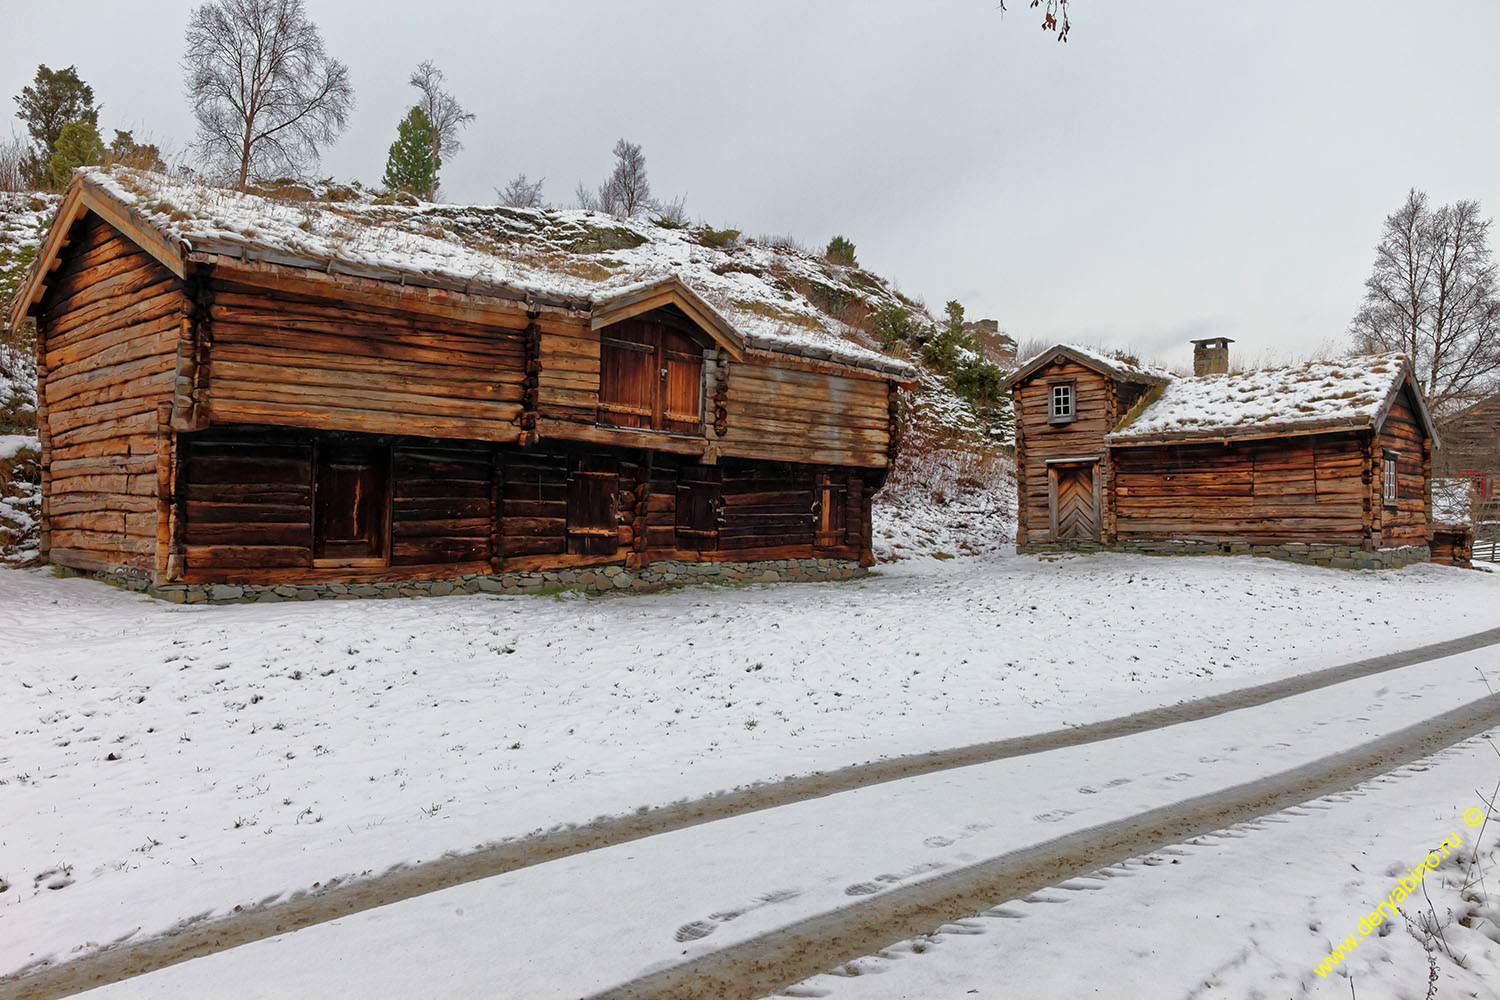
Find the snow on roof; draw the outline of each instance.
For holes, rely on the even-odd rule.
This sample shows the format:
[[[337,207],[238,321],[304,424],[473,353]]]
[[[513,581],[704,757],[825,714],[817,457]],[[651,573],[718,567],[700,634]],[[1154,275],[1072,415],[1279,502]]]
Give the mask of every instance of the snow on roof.
[[[1471,480],[1464,478],[1432,478],[1431,483],[1431,516],[1434,524],[1465,527],[1471,525],[1473,517],[1473,504]]]
[[[1059,345],[1100,365],[1112,369],[1125,378],[1149,382],[1164,382],[1177,378],[1169,371],[1141,363],[1133,357],[1124,353],[1109,354],[1076,345]]]
[[[1313,425],[1340,429],[1372,426],[1407,367],[1400,354],[1386,354],[1249,372],[1177,378],[1146,397],[1143,405],[1109,436],[1110,441],[1149,438],[1220,438],[1298,429]]]
[[[322,266],[327,260],[397,272],[409,280],[425,277],[474,282],[572,302],[585,306],[674,275],[708,303],[753,347],[821,358],[910,377],[916,372],[909,364],[849,341],[854,330],[814,305],[813,295],[833,301],[896,302],[895,292],[879,278],[779,246],[767,246],[701,227],[678,227],[578,210],[553,211],[426,203],[380,204],[368,193],[346,188],[323,193],[325,200],[293,200],[236,192],[166,175],[115,167],[80,171],[80,180],[137,212],[145,224],[202,252],[267,254],[271,260]]]
[[[1107,354],[1091,349],[1068,344],[1057,344],[1035,355],[1017,368],[1004,380],[1003,385],[1007,389],[1025,380],[1059,354],[1068,355],[1080,363],[1087,365],[1122,381],[1158,384],[1170,380],[1175,377],[1168,371],[1141,364],[1137,359],[1122,352],[1115,354]]]

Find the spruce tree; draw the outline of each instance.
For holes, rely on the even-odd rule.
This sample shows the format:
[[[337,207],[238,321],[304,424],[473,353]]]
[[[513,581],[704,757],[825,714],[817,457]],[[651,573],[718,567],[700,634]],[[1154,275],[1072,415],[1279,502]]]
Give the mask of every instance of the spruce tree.
[[[56,142],[56,148],[47,166],[46,179],[53,190],[62,190],[70,181],[74,168],[100,164],[104,159],[105,147],[95,127],[86,121],[75,121],[64,125]]]
[[[396,141],[390,146],[383,182],[391,190],[404,190],[421,199],[429,200],[435,191],[440,164],[433,153],[431,143],[431,123],[426,113],[415,105],[400,124]]]

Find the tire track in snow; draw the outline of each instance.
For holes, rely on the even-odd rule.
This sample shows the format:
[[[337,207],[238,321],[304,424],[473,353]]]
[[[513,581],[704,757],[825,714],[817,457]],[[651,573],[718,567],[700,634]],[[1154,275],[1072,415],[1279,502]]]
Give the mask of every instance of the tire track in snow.
[[[786,990],[816,975],[905,941],[990,911],[999,905],[1200,836],[1246,836],[1230,828],[1269,818],[1286,809],[1342,792],[1500,726],[1500,694],[1495,694],[1352,749],[1291,770],[1080,831],[940,875],[908,887],[893,887],[865,902],[812,918],[596,994],[590,1000],[703,1000],[726,997],[760,997]]]
[[[142,940],[122,940],[67,962],[42,961],[0,978],[0,997],[28,1000],[66,996],[208,954],[460,884],[590,851],[739,815],[921,775],[1127,736],[1258,706],[1352,680],[1500,643],[1500,627],[1461,637],[1116,718],[1041,733],[880,760],[798,776],[538,834],[362,878],[328,881],[321,889],[293,891],[263,905],[246,907],[219,917],[191,919],[164,935]],[[836,958],[778,985],[794,982],[839,963]],[[907,934],[894,934],[875,948],[944,922],[935,921]],[[875,949],[866,948],[844,956],[853,958]],[[1103,864],[1096,856],[1090,868]]]

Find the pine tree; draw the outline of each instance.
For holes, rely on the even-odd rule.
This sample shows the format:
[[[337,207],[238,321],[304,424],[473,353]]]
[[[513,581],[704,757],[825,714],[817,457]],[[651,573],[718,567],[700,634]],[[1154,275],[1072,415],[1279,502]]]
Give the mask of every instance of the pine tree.
[[[74,121],[63,126],[57,140],[55,150],[47,166],[46,178],[53,190],[61,190],[68,185],[74,168],[102,163],[105,153],[104,145],[95,127],[86,121]]]
[[[25,87],[14,99],[18,106],[17,117],[26,124],[32,140],[32,152],[24,165],[31,183],[40,186],[48,181],[50,164],[64,127],[71,122],[84,122],[97,129],[98,107],[95,103],[92,88],[80,79],[73,65],[55,72],[44,65],[39,65],[32,86]]]
[[[420,107],[413,106],[398,127],[398,137],[390,147],[383,182],[390,190],[404,190],[419,198],[430,199],[435,191],[440,164],[432,152],[430,119]]]

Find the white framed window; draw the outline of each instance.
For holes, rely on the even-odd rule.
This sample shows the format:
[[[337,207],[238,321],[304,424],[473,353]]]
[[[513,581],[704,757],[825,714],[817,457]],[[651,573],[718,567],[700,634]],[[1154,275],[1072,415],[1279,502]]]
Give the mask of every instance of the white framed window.
[[[1384,457],[1383,468],[1383,498],[1386,506],[1397,506],[1399,495],[1397,457],[1395,453],[1387,452]]]
[[[1074,384],[1069,383],[1050,383],[1049,388],[1049,409],[1048,414],[1050,423],[1065,423],[1073,421],[1076,416],[1076,406]]]

